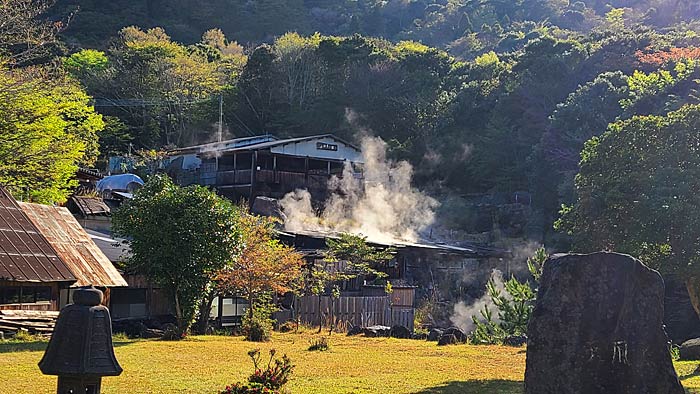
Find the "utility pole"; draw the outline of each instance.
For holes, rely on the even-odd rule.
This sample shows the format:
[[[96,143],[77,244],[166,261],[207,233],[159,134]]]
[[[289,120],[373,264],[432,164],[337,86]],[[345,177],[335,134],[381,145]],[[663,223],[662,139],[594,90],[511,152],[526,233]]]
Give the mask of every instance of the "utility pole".
[[[220,143],[222,142],[223,126],[223,95],[224,94],[220,93],[219,98],[219,111],[218,134],[218,142]],[[219,169],[219,153],[215,152],[216,168],[217,173]]]
[[[219,98],[219,114],[218,135],[218,142],[222,142],[223,124],[223,95],[224,94],[220,93]]]

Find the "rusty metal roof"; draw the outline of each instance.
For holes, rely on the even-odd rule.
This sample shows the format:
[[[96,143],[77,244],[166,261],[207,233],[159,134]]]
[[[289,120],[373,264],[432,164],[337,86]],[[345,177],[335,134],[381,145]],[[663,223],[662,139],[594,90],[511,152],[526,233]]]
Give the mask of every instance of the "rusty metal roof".
[[[59,258],[57,253],[39,230],[19,207],[17,202],[7,190],[0,186],[0,279],[13,281],[34,282],[75,282],[76,279],[65,263]]]
[[[91,285],[109,287],[127,286],[126,282],[111,262],[98,247],[73,216],[66,208],[20,202],[19,206],[46,238],[58,255],[65,263],[78,281],[72,286],[87,286]]]

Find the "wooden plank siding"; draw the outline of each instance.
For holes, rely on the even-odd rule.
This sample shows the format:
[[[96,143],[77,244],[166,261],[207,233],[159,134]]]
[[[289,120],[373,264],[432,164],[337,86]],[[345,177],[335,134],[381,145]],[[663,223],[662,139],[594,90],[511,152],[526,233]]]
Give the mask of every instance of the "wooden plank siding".
[[[398,325],[406,326],[412,331],[414,327],[413,321],[414,307],[392,307],[390,296],[341,296],[333,301],[330,296],[321,296],[319,309],[319,296],[307,296],[299,299],[297,312],[301,322],[314,325],[319,323],[319,313],[323,322],[331,316],[331,309],[337,321],[365,327],[375,325],[383,325],[387,326]]]

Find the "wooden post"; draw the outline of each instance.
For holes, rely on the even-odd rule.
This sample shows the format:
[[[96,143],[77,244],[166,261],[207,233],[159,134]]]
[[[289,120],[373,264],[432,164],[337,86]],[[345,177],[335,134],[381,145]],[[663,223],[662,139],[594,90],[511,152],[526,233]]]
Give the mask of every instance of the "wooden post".
[[[252,157],[251,173],[250,182],[251,182],[249,199],[251,206],[255,198],[254,194],[255,192],[256,170],[257,161],[258,153],[257,151],[254,151]]]

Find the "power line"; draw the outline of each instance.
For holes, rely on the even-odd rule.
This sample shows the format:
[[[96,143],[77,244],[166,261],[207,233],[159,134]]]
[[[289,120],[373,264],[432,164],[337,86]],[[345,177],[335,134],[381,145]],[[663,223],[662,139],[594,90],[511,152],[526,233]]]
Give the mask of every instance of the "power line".
[[[184,101],[180,100],[145,99],[126,99],[104,98],[94,98],[92,105],[95,107],[136,107],[157,106],[167,104],[194,104],[212,101],[213,97],[209,97],[211,98]]]

